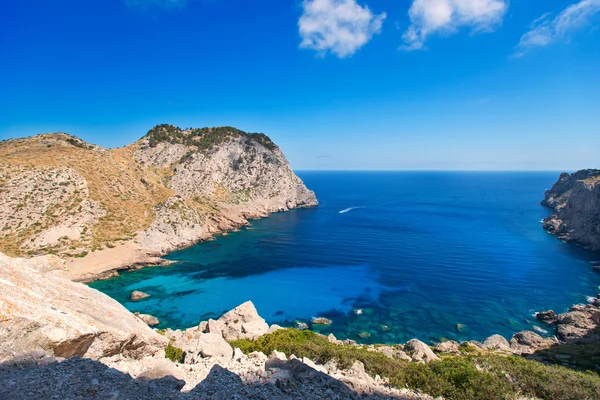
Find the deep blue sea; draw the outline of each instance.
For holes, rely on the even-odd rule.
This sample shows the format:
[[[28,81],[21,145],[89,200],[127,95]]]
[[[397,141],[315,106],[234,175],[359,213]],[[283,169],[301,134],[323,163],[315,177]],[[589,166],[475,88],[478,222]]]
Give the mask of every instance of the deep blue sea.
[[[591,262],[598,260],[600,256],[561,242],[543,230],[540,220],[551,212],[539,204],[545,191],[559,177],[557,172],[303,172],[298,175],[315,191],[320,202],[319,207],[274,214],[268,218],[252,222],[252,227],[170,254],[167,258],[179,262],[169,267],[153,267],[127,273],[109,280],[95,282],[91,285],[123,303],[128,309],[154,315],[162,321],[160,327],[187,328],[211,317],[215,318],[244,301],[252,300],[260,313],[269,323],[291,324],[296,320],[307,322],[314,316],[326,316],[334,323],[319,331],[365,343],[400,343],[415,337],[432,343],[444,338],[481,340],[497,332],[507,337],[536,323],[532,317],[533,312],[550,309],[560,312],[598,292],[600,274],[591,271]],[[152,295],[146,300],[133,303],[127,299],[132,290],[141,290]],[[363,309],[362,315],[354,315],[353,309]]]

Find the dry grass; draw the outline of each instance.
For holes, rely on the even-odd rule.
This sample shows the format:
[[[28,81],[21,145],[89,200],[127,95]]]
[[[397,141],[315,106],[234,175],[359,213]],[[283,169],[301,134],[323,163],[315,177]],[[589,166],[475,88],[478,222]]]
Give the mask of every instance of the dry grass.
[[[27,169],[42,169],[48,167],[69,167],[75,170],[85,178],[88,184],[90,199],[101,204],[106,211],[106,215],[90,229],[89,235],[91,239],[87,246],[92,250],[100,249],[119,240],[134,238],[137,232],[147,228],[154,219],[153,206],[166,200],[175,193],[163,185],[171,172],[167,169],[157,170],[144,167],[134,161],[132,146],[120,149],[107,150],[94,147],[90,149],[87,145],[80,147],[67,142],[70,136],[62,134],[51,134],[16,140],[7,141],[0,143],[0,164],[12,167],[21,167]],[[30,229],[14,234],[0,237],[0,251],[13,255],[22,255],[21,245],[35,230]],[[60,212],[62,208],[72,207],[69,202],[55,205],[56,212]],[[78,247],[78,243],[70,243],[69,247]],[[53,249],[64,252],[68,249]],[[0,181],[0,192],[3,185]]]

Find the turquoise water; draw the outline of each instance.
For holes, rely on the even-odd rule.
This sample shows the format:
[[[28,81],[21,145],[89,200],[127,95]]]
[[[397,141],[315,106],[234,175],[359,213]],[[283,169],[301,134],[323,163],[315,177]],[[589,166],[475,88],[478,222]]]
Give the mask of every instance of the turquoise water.
[[[319,207],[275,214],[269,218],[252,222],[252,227],[172,254],[166,257],[179,262],[171,266],[147,268],[90,284],[123,303],[128,309],[156,315],[161,321],[160,327],[186,328],[210,317],[215,317],[247,300],[252,300],[263,317],[270,323],[291,324],[295,319],[307,322],[314,316],[326,316],[334,323],[320,331],[369,343],[399,343],[415,337],[430,342],[443,338],[481,340],[496,332],[508,337],[518,331],[533,328],[532,312],[549,309],[562,311],[598,292],[600,275],[591,270],[591,262],[598,260],[600,256],[561,242],[543,230],[540,220],[550,212],[539,204],[544,192],[558,178],[558,173],[305,172],[299,174],[309,188],[314,189],[321,203]],[[152,295],[149,299],[135,303],[127,301],[132,290],[141,290]],[[363,315],[355,315],[352,310],[363,309]]]

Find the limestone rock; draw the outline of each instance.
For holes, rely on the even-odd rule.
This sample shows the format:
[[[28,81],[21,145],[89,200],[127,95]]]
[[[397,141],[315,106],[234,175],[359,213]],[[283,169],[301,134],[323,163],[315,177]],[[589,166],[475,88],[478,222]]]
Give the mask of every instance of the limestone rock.
[[[545,338],[532,331],[523,331],[514,335],[510,342],[511,351],[516,354],[530,354],[538,350],[545,349],[559,342],[554,338]]]
[[[294,326],[296,329],[301,330],[307,330],[309,328],[308,324],[305,323],[300,321],[295,321]]]
[[[128,357],[139,358],[160,353],[166,345],[166,339],[151,329],[116,301],[100,292],[81,284],[70,281],[52,272],[40,272],[35,260],[15,259],[0,254],[0,361],[7,360],[32,351],[41,350],[60,357],[85,357],[93,359],[99,359],[119,354]]]
[[[222,316],[217,321],[221,329],[223,337],[227,340],[250,339],[254,339],[266,333],[270,328],[263,318],[259,316],[255,307],[251,301],[248,301],[228,312]]]
[[[600,251],[600,205],[600,170],[582,170],[572,174],[565,173],[561,174],[559,179],[545,195],[542,205],[552,208],[554,212],[544,220],[544,228],[549,232],[555,234],[564,241],[579,243],[595,251]]]
[[[386,356],[386,357],[394,359],[394,358],[406,360],[407,361],[411,361],[411,357],[410,357],[403,351],[402,351],[390,346],[379,346],[381,347],[376,347],[375,350],[376,351],[380,352]]]
[[[144,299],[150,297],[150,295],[146,293],[139,291],[133,291],[130,296],[130,300],[133,301],[139,301]]]
[[[493,350],[510,351],[510,343],[503,336],[495,334],[491,336],[484,340],[483,345],[482,343],[483,348],[489,350]]]
[[[145,314],[141,314],[137,312],[133,314],[144,322],[149,326],[155,326],[159,324],[160,323],[159,319],[151,315]]]
[[[272,324],[269,328],[267,332],[269,334],[275,332],[279,330],[284,329],[284,328],[276,324]]]
[[[460,344],[453,340],[449,340],[451,341],[445,341],[440,343],[435,346],[435,350],[438,352],[443,353],[460,354]]]
[[[438,356],[435,355],[429,346],[422,342],[416,339],[412,339],[405,344],[404,349],[411,357],[413,361],[416,361],[428,363],[432,361],[440,360]]]

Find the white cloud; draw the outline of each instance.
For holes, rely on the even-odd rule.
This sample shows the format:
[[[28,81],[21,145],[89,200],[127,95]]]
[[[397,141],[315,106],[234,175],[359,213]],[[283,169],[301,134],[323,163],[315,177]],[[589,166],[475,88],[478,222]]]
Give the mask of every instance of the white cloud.
[[[127,6],[147,9],[148,8],[166,8],[164,9],[180,8],[184,7],[186,3],[186,0],[123,0]]]
[[[449,34],[455,33],[459,27],[466,26],[472,28],[474,32],[490,32],[500,25],[508,7],[508,0],[414,0],[408,12],[411,24],[403,36],[405,44],[401,47],[406,50],[418,50],[423,48],[428,37],[434,33]]]
[[[583,0],[579,2],[571,5],[553,18],[550,13],[544,14],[533,22],[530,30],[522,36],[518,45],[519,50],[515,56],[520,56],[526,53],[528,49],[535,47],[546,46],[554,42],[562,40],[568,40],[571,34],[575,31],[589,24],[593,16],[600,12],[600,0]]]
[[[374,15],[368,7],[359,5],[355,0],[304,0],[302,6],[304,11],[298,22],[299,31],[301,38],[300,47],[315,50],[323,55],[329,51],[341,58],[354,54],[358,49],[364,45],[376,34],[380,33],[383,21],[386,17],[385,13]]]

